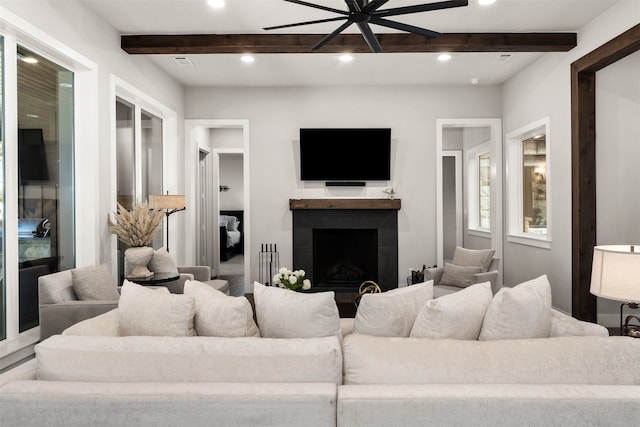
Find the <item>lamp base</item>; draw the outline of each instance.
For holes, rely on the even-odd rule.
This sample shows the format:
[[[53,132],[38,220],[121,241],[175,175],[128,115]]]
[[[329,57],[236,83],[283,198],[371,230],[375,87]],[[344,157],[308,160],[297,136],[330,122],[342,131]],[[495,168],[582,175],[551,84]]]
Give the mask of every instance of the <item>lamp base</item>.
[[[636,338],[640,338],[640,317],[633,315],[627,315],[623,324],[623,315],[623,309],[625,305],[632,309],[636,309],[640,308],[640,304],[633,302],[629,302],[627,303],[622,303],[620,309],[620,335],[633,337]],[[637,324],[633,324],[632,322],[637,322]]]

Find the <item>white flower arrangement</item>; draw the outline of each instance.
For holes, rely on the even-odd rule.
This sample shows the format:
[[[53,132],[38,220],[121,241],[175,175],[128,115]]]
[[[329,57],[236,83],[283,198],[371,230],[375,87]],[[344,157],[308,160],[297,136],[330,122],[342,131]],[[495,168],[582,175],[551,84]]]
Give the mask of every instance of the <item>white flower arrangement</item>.
[[[309,279],[305,279],[305,271],[301,270],[291,271],[283,267],[278,272],[273,278],[273,284],[280,287],[284,287],[295,291],[300,289],[305,290],[309,290],[311,287],[311,283]]]

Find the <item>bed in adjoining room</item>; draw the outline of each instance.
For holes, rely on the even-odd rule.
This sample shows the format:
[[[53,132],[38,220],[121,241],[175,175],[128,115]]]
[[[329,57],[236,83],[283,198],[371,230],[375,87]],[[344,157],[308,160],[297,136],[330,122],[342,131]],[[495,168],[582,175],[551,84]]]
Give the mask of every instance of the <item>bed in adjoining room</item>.
[[[227,261],[235,255],[243,252],[243,210],[220,210],[220,261]]]

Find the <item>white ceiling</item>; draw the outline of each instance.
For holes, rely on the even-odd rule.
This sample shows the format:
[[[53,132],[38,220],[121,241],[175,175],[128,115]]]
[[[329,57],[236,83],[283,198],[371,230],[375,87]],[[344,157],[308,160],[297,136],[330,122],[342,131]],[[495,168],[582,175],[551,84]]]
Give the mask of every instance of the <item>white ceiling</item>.
[[[446,84],[469,84],[471,78],[478,78],[481,85],[502,83],[537,59],[541,54],[529,53],[516,53],[505,63],[494,63],[500,53],[454,53],[451,61],[444,63],[437,61],[437,53],[406,53],[354,54],[354,60],[348,63],[341,63],[336,54],[311,53],[307,54],[269,54],[255,55],[255,62],[247,64],[240,61],[240,55],[229,54],[221,55],[186,55],[194,65],[188,66],[178,65],[171,55],[149,55],[151,59],[185,86],[347,85]],[[206,0],[80,0],[122,34],[210,34],[331,33],[341,22],[306,26],[267,32],[262,27],[335,17],[333,13],[279,0],[226,0],[227,6],[222,9],[213,9],[206,4]],[[467,7],[393,17],[397,21],[445,33],[468,32],[575,32],[614,4],[618,0],[498,0],[491,6],[478,6],[478,0],[470,0]],[[382,9],[433,2],[435,0],[390,0]],[[343,0],[306,0],[337,9],[347,10]],[[375,33],[389,32],[385,28],[373,26]],[[345,32],[358,33],[357,27],[353,26]]]

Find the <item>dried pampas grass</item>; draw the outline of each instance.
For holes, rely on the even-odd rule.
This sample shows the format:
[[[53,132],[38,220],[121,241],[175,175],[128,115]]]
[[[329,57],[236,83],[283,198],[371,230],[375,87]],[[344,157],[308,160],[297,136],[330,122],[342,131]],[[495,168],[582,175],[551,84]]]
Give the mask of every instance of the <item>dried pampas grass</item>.
[[[163,211],[150,209],[146,203],[134,205],[131,212],[118,203],[116,213],[113,213],[109,219],[109,227],[111,231],[117,235],[120,240],[130,246],[134,247],[147,246],[155,236],[162,223]]]

